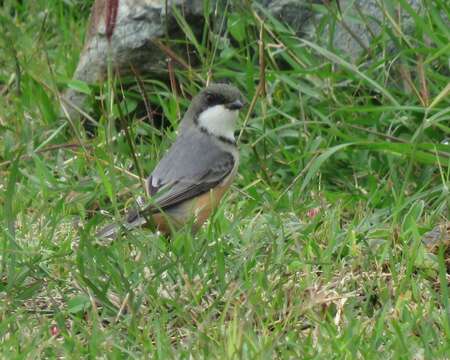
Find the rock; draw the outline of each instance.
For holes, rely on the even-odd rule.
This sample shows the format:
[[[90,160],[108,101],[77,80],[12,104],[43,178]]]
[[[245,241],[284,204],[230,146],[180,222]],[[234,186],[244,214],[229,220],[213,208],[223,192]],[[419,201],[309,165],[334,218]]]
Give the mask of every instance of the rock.
[[[446,221],[441,223],[437,225],[430,231],[424,234],[422,239],[424,244],[429,251],[433,253],[437,252],[440,246],[444,246],[446,249],[450,249],[450,221]]]
[[[362,50],[369,48],[373,36],[379,36],[381,29],[380,24],[386,23],[389,27],[390,22],[387,20],[379,1],[373,0],[347,0],[340,1],[342,17],[343,21],[338,21],[334,32],[333,43],[334,48],[339,50],[347,56],[349,60],[353,61],[361,54]],[[401,27],[407,34],[414,24],[409,14],[404,11],[397,14],[393,14],[389,11],[396,11],[399,9],[389,9],[387,5],[385,9],[395,21],[399,15],[401,19]],[[420,11],[421,6],[419,0],[408,0],[409,3],[415,11]]]
[[[314,25],[319,17],[319,14],[314,10],[313,5],[318,4],[322,4],[323,0],[311,0],[307,1],[303,0],[260,0],[259,3],[273,16],[293,29],[296,34],[301,37],[310,37],[314,32]]]
[[[73,78],[89,83],[95,83],[106,76],[108,63],[121,74],[136,72],[140,74],[159,74],[165,76],[167,67],[165,54],[155,40],[168,36],[171,40],[184,37],[176,23],[172,7],[180,9],[193,30],[200,34],[203,28],[203,0],[169,0],[166,13],[166,0],[96,0],[92,8],[85,45]],[[257,0],[255,8],[261,7],[280,21],[289,25],[298,36],[326,44],[333,24],[333,47],[350,61],[355,61],[362,52],[369,47],[372,38],[380,33],[380,22],[390,24],[390,20],[385,18],[385,12],[389,11],[393,20],[400,15],[403,31],[414,24],[407,12],[392,15],[398,9],[382,9],[378,0],[339,0],[340,14],[333,16],[329,14],[337,12],[335,2],[331,0]],[[71,118],[77,118],[79,111],[83,106],[85,95],[69,88],[63,96],[66,111]],[[322,34],[316,34],[316,26],[323,21],[327,23]],[[219,9],[224,6],[224,0],[211,0],[211,10],[216,4]],[[420,11],[420,0],[407,0],[414,9]],[[323,9],[330,8],[330,12],[316,10],[321,3]],[[246,6],[245,3],[233,2],[237,6]],[[180,53],[185,52],[185,48],[179,48]]]
[[[167,69],[166,56],[153,41],[164,36],[167,30],[170,38],[181,38],[181,34],[176,24],[172,11],[174,5],[182,11],[188,22],[199,23],[203,15],[202,0],[169,0],[166,14],[166,0],[96,0],[92,8],[85,44],[73,78],[88,83],[94,83],[103,79],[107,75],[108,64],[123,75],[134,73],[142,74],[150,72],[163,72]],[[79,113],[78,108],[82,108],[85,99],[85,95],[69,88],[64,94],[62,114],[67,114],[72,118],[77,118]]]
[[[344,54],[351,61],[355,61],[362,51],[369,47],[373,36],[378,36],[381,29],[379,24],[387,21],[384,11],[389,12],[392,18],[397,20],[397,14],[390,13],[399,9],[390,9],[386,4],[382,4],[386,9],[380,8],[380,2],[376,0],[342,0],[338,1],[339,6],[331,5],[337,1],[312,0],[308,1],[303,0],[261,0],[261,4],[274,16],[291,27],[298,36],[310,39],[318,37],[324,44],[328,43],[330,27],[334,20],[330,13],[320,13],[314,5],[322,5],[327,7],[330,11],[338,14],[341,19],[336,21],[333,31],[333,47]],[[403,30],[407,32],[414,24],[410,16],[405,10],[399,13]],[[315,27],[325,16],[329,18],[323,34],[316,34]],[[420,12],[421,0],[407,0],[413,9]]]
[[[444,260],[447,269],[447,273],[450,274],[450,221],[444,221],[439,224],[435,226],[432,230],[428,232],[423,235],[422,242],[429,253],[437,255],[439,252],[439,250],[442,246],[444,253]]]

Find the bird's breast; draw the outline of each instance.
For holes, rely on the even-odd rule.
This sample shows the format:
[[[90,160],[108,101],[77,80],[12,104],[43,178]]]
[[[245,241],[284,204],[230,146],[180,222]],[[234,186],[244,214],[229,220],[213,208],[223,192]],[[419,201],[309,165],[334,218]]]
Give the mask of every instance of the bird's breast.
[[[153,219],[156,226],[159,231],[165,234],[169,234],[173,228],[175,230],[186,224],[192,223],[192,230],[194,234],[204,223],[218,206],[222,198],[230,186],[236,174],[236,167],[218,186],[194,198],[185,201],[168,209],[163,213],[158,213],[153,215]]]

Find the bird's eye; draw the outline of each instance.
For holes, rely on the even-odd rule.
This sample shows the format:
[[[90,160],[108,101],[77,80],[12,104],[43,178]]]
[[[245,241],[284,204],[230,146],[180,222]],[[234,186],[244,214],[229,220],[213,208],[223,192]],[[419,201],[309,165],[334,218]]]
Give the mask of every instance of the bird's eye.
[[[216,96],[215,96],[212,94],[208,93],[207,95],[206,93],[206,99],[209,105],[210,104],[214,104],[212,103],[216,102]]]

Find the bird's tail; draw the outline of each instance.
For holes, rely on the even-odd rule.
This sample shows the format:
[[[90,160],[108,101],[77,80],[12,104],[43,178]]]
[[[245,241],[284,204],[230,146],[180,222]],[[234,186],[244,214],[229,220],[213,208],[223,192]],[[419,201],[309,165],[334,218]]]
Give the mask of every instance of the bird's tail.
[[[107,225],[99,230],[96,234],[96,238],[101,239],[113,239],[117,237],[121,232],[126,232],[138,227],[141,227],[147,223],[147,219],[143,216],[136,210],[131,210],[127,215],[123,222],[119,223],[114,223]]]

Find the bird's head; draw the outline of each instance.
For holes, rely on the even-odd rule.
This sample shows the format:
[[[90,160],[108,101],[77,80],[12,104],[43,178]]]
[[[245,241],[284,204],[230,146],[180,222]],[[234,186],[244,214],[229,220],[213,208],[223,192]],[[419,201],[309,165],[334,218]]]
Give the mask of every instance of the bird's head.
[[[234,140],[234,133],[239,111],[244,106],[244,100],[239,90],[234,86],[227,84],[218,83],[209,85],[194,97],[183,122],[192,118],[194,125],[199,127],[204,131],[216,136],[226,138],[230,140]]]

